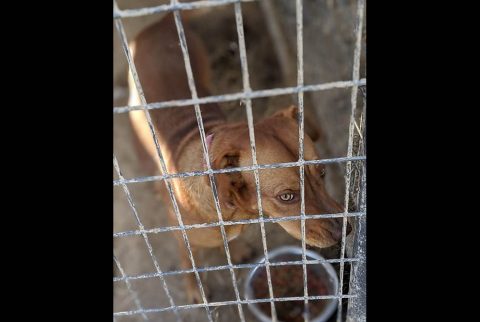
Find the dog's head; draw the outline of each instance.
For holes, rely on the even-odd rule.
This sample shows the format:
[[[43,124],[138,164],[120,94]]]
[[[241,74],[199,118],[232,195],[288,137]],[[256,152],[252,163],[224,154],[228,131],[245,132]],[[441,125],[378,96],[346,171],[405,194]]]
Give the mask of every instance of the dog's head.
[[[255,136],[257,160],[258,164],[267,164],[298,161],[298,137],[297,108],[292,106],[279,112],[255,125]],[[270,217],[276,217],[299,216],[301,200],[300,191],[300,174],[298,166],[288,168],[266,169],[259,170],[259,177],[261,189],[261,199],[264,214]],[[227,125],[218,128],[207,137],[212,165],[214,169],[248,166],[252,166],[251,150],[248,131],[244,123]],[[254,215],[258,213],[256,184],[253,171],[243,171],[216,175],[219,198],[222,207],[234,209]],[[304,166],[305,214],[326,214],[343,212],[343,208],[326,191],[324,180],[325,172],[325,165],[320,164]],[[306,219],[306,243],[312,246],[321,247],[328,247],[340,242],[342,233],[342,218]],[[301,240],[301,226],[299,220],[278,222],[290,235]],[[305,133],[304,146],[304,160],[310,160],[319,159],[312,139]],[[351,229],[348,224],[347,235]]]

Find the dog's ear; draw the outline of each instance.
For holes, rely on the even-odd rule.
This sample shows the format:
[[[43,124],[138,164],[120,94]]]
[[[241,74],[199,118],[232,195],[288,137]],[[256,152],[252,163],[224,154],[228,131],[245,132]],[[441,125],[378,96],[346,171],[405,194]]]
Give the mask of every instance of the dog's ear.
[[[250,199],[251,197],[247,186],[243,177],[242,172],[232,172],[230,173],[224,173],[215,175],[219,200],[222,206],[229,209],[248,209],[250,204]],[[217,151],[213,151],[212,162],[212,169],[218,169],[233,168],[239,166],[240,151],[237,149],[229,147],[224,147]]]
[[[317,118],[313,117],[309,117],[309,112],[305,109],[304,120],[305,133],[311,138],[314,143],[321,137],[321,131],[317,124],[313,121]],[[299,112],[298,107],[292,105],[275,113],[273,116],[290,118],[294,120],[298,125],[299,117]]]

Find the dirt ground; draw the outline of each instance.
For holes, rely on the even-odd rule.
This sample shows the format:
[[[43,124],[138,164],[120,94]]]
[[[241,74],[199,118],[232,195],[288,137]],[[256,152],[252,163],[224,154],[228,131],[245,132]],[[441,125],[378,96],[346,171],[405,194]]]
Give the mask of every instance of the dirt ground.
[[[242,91],[242,82],[233,5],[216,8],[197,17],[191,24],[205,41],[209,52],[213,71],[213,95]],[[257,3],[243,4],[246,43],[251,81],[253,90],[290,86],[282,79],[276,56],[272,54],[273,45],[267,33],[264,19]],[[136,158],[132,143],[132,132],[128,120],[128,114],[114,114],[114,150],[124,177],[129,178],[152,175],[141,168]],[[114,253],[128,275],[139,275],[156,271],[142,236],[114,238]],[[165,208],[154,189],[154,183],[131,183],[129,187],[141,221],[146,229],[168,226]],[[180,270],[176,240],[170,232],[147,234],[153,251],[163,272]],[[157,308],[168,307],[169,303],[159,278],[151,278],[131,280],[132,288],[137,294],[143,308]],[[236,300],[229,271],[225,270],[201,274],[210,302]],[[243,258],[235,259],[235,263],[251,263],[263,254],[259,225],[250,225],[243,235],[231,243],[231,247],[235,252],[244,251]],[[127,106],[126,61],[120,48],[117,35],[114,29],[114,69],[114,106]],[[114,232],[136,230],[138,227],[121,186],[114,186]],[[334,121],[339,125],[329,133],[329,127],[323,129],[329,140],[330,148],[318,147],[325,158],[346,155],[340,152],[345,145],[347,118],[340,114]],[[296,101],[295,95],[253,100],[254,119],[259,119]],[[301,246],[301,242],[291,237],[276,224],[266,224],[268,249],[289,245]],[[124,282],[114,282],[114,312],[137,310]],[[341,166],[327,166],[327,188],[338,201],[342,202],[344,191]],[[202,250],[196,260],[198,266],[227,265],[225,251],[221,249]],[[176,306],[187,304],[181,275],[170,275],[165,279]],[[157,15],[123,20],[129,40],[145,26],[161,17]],[[239,321],[238,312],[235,304],[212,309],[215,321]],[[322,93],[316,94],[348,109],[350,90],[338,89],[329,94]],[[245,109],[236,102],[221,103],[230,120],[246,120]],[[200,308],[179,311],[185,321],[207,321],[205,309]],[[119,1],[120,8],[151,6],[166,1]],[[174,321],[175,317],[171,311],[147,314],[150,321]],[[235,270],[239,291],[243,298],[244,281],[249,269]],[[338,258],[338,246],[317,252],[328,258]],[[115,321],[143,321],[140,315],[116,317]],[[247,306],[243,306],[247,321],[256,321]],[[348,75],[332,76],[333,80],[345,80],[351,78],[351,70]],[[336,142],[332,137],[338,134],[341,128],[344,136]],[[317,67],[306,63],[306,71]],[[114,267],[114,276],[121,276],[120,272]],[[311,108],[321,108],[312,103]],[[114,179],[118,178],[114,172]]]

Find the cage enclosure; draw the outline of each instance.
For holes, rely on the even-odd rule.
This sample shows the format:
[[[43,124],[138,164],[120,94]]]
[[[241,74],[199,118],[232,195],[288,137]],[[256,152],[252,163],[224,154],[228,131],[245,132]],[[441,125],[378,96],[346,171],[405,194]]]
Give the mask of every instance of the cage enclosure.
[[[366,172],[366,139],[365,0],[307,1],[303,0],[268,0],[136,1],[116,0],[113,9],[114,47],[114,188],[114,321],[255,321],[260,319],[248,309],[253,299],[243,289],[251,270],[265,269],[265,279],[271,278],[278,267],[273,259],[259,263],[257,259],[280,247],[292,247],[302,250],[300,258],[284,259],[304,273],[325,263],[332,266],[339,285],[331,294],[321,298],[336,304],[328,321],[366,321]],[[317,145],[321,156],[319,160],[302,160],[289,164],[257,164],[255,160],[246,170],[258,177],[262,171],[277,171],[283,167],[293,167],[301,173],[313,165],[326,165],[326,189],[345,208],[344,212],[325,214],[306,214],[304,210],[293,218],[270,218],[261,213],[253,219],[232,222],[224,219],[219,208],[219,221],[189,225],[181,224],[182,213],[178,212],[179,224],[171,225],[167,220],[167,212],[175,203],[175,195],[168,205],[158,197],[158,186],[168,187],[172,181],[192,177],[216,179],[219,173],[211,169],[198,173],[168,173],[142,167],[138,160],[128,113],[137,110],[146,112],[163,108],[196,108],[201,112],[202,103],[217,102],[230,122],[245,121],[253,130],[253,123],[292,104],[299,107],[301,129],[315,123],[322,131]],[[127,44],[142,30],[171,12],[178,13],[179,47],[183,27],[182,12],[191,12],[190,26],[204,40],[212,70],[212,95],[208,97],[192,97],[187,100],[148,103],[135,106],[128,106],[128,74],[135,70]],[[178,247],[172,233],[181,232],[187,249],[189,233],[216,226],[220,231],[233,225],[247,225],[243,234],[218,249],[203,249],[189,259],[193,265],[192,270],[182,270],[179,264]],[[311,220],[334,217],[343,219],[342,241],[337,245],[323,249],[312,248],[304,241],[293,238],[277,224],[283,220],[296,220],[305,229]],[[195,276],[198,286],[206,291],[201,303],[189,303],[183,282],[183,275]],[[308,290],[308,281],[302,276],[300,301],[312,303],[320,299]],[[275,289],[268,289],[262,302],[273,309],[283,301],[275,295]],[[309,249],[321,255],[316,261],[307,256]],[[354,231],[346,237],[346,221],[352,225]],[[298,140],[303,140],[304,133],[291,133]],[[252,140],[252,151],[256,150],[256,140]],[[190,67],[185,59],[185,69]]]

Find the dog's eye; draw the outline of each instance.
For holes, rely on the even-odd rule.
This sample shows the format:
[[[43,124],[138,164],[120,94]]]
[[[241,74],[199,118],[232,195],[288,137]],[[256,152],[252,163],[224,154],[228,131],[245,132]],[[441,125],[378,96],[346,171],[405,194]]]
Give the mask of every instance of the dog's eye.
[[[288,202],[293,201],[295,198],[295,194],[293,193],[284,193],[278,196],[278,197],[281,201]]]

